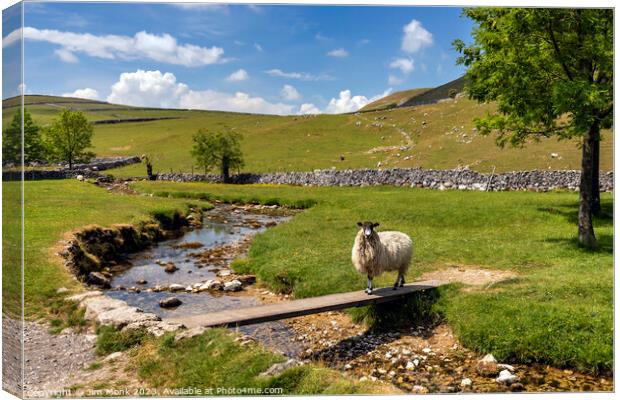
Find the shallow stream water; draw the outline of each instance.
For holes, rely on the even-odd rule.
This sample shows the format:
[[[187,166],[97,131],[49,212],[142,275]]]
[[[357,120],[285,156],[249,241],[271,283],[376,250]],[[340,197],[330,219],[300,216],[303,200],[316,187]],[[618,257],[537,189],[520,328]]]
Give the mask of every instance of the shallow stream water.
[[[111,283],[113,288],[139,288],[140,292],[131,290],[108,290],[107,296],[125,301],[130,305],[141,308],[145,312],[151,312],[163,318],[181,318],[185,316],[253,306],[262,303],[254,297],[238,293],[204,291],[199,293],[183,292],[172,293],[167,291],[153,292],[145,289],[174,284],[186,286],[216,278],[217,271],[223,266],[205,264],[191,254],[230,245],[239,245],[244,241],[276,224],[284,222],[291,217],[275,213],[268,214],[247,209],[228,205],[218,205],[215,209],[205,212],[202,227],[190,231],[178,238],[161,242],[150,248],[134,255],[129,260],[129,265],[114,276]],[[290,356],[294,356],[301,350],[291,339],[294,335],[284,323],[272,322],[238,328],[240,331],[253,337],[266,346]],[[174,308],[160,308],[159,300],[171,296],[176,297],[182,301],[181,306]],[[162,265],[172,262],[179,269],[173,273],[166,273]],[[147,283],[139,284],[143,280]]]

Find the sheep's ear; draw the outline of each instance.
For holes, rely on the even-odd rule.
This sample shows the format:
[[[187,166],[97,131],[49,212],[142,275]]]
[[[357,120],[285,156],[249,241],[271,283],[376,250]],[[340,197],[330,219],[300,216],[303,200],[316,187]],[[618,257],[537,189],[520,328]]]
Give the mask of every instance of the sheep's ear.
[[[362,227],[363,226],[362,222],[357,222],[357,226]]]
[[[373,228],[378,226],[381,224],[377,223],[373,223]]]

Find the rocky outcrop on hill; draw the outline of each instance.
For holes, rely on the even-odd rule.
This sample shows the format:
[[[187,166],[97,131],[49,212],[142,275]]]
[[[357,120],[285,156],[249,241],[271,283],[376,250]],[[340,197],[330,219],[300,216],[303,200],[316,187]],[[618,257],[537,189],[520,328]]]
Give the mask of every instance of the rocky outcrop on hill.
[[[241,184],[280,184],[310,186],[364,186],[387,185],[436,189],[483,190],[496,191],[519,190],[546,191],[559,189],[578,190],[580,178],[580,171],[570,170],[553,171],[549,170],[516,171],[495,174],[481,173],[468,169],[438,170],[411,168],[409,169],[370,169],[348,170],[316,170],[312,172],[290,172],[255,174],[249,173],[239,174],[232,177],[232,183]],[[201,181],[219,183],[223,181],[219,175],[206,175],[182,173],[162,173],[157,175],[157,180],[181,182],[192,182]],[[600,174],[600,191],[613,191],[613,171]]]

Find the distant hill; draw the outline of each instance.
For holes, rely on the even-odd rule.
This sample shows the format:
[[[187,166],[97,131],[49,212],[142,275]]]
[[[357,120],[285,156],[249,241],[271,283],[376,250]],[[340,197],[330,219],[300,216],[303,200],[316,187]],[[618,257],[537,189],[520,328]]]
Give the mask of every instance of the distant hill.
[[[542,139],[539,143],[529,143],[522,149],[497,147],[492,136],[483,136],[477,133],[472,119],[496,110],[495,104],[480,104],[465,97],[440,101],[448,96],[449,89],[463,84],[457,81],[432,89],[414,90],[400,98],[396,93],[384,99],[382,105],[404,102],[401,106],[374,111],[332,115],[300,116],[263,115],[213,111],[160,109],[124,106],[89,100],[47,96],[25,96],[26,107],[38,124],[46,126],[65,108],[79,109],[94,124],[93,151],[99,156],[125,156],[150,154],[156,172],[199,171],[191,157],[192,137],[198,129],[217,131],[231,129],[243,135],[242,146],[246,164],[242,171],[255,172],[284,171],[309,171],[321,168],[329,169],[414,167],[448,169],[466,165],[480,172],[538,169],[579,169],[581,156],[577,140]],[[613,170],[613,136],[610,130],[604,130],[601,146],[601,171]],[[3,102],[3,126],[7,127],[17,109],[19,99],[8,99]],[[144,165],[137,164],[109,171],[118,176],[144,176]]]
[[[412,89],[403,91],[395,92],[387,96],[368,104],[359,110],[360,112],[373,111],[388,109],[397,107],[401,105],[402,103],[407,101],[432,89],[426,88],[420,88],[416,89]]]
[[[420,105],[437,103],[438,101],[450,98],[451,91],[453,90],[457,93],[461,93],[464,88],[464,77],[460,77],[450,82],[434,88],[430,88],[412,89],[393,93],[385,97],[368,104],[358,111],[364,112],[403,107],[408,107]]]

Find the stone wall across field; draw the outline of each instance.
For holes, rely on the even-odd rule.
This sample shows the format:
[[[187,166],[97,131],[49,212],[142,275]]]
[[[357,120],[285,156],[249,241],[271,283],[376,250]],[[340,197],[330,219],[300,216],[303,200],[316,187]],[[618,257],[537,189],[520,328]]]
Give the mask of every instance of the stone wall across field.
[[[558,189],[578,190],[580,178],[580,171],[567,170],[555,171],[541,170],[509,172],[495,174],[478,172],[467,169],[443,170],[413,169],[361,169],[357,170],[316,170],[312,172],[290,172],[255,174],[249,173],[238,174],[232,177],[232,183],[241,184],[281,184],[307,186],[365,186],[386,185],[427,188],[444,190],[448,189],[504,191],[509,190],[525,190],[546,191]],[[181,182],[196,182],[200,181],[217,183],[222,181],[220,176],[182,173],[161,173],[157,175],[157,180]],[[613,172],[605,172],[600,174],[600,191],[613,191]]]
[[[55,179],[76,178],[79,174],[86,178],[96,178],[102,176],[97,172],[133,164],[140,162],[140,158],[135,155],[130,157],[97,158],[87,164],[76,164],[73,169],[64,168],[50,169],[41,169],[33,168],[24,172],[24,180],[30,180]],[[21,179],[21,172],[16,170],[11,171],[3,171],[2,177],[3,181],[13,181]]]

